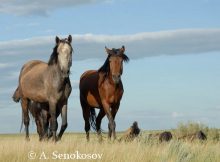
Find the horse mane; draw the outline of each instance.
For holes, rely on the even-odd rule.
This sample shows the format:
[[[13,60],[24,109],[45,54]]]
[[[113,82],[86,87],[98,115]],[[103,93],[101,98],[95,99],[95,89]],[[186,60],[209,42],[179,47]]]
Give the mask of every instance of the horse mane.
[[[98,72],[101,72],[106,74],[107,76],[110,70],[109,60],[111,56],[116,55],[114,56],[118,56],[122,58],[124,62],[128,62],[129,61],[129,57],[123,53],[124,54],[119,54],[119,50],[121,49],[117,49],[113,48],[112,51],[116,54],[108,54],[108,56],[103,65],[99,68]]]
[[[129,62],[129,60],[130,60],[128,56],[124,54],[122,54],[123,61],[125,62]]]
[[[99,68],[98,72],[102,72],[103,73],[108,74],[110,70],[109,60],[110,56],[108,56],[103,65]]]
[[[56,45],[53,49],[53,51],[48,62],[48,65],[53,65],[57,63],[58,55],[57,51],[58,45]]]

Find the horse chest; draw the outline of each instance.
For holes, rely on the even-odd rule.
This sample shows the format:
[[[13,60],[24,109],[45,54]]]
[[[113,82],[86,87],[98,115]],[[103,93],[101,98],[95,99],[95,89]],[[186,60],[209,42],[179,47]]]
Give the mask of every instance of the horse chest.
[[[112,95],[108,97],[108,101],[109,103],[113,103],[118,102],[114,99],[118,98],[114,95]]]
[[[108,96],[109,103],[113,103],[111,104],[115,103],[118,103],[120,101],[121,97],[120,93],[118,91],[114,91],[114,93],[112,93],[112,94]]]
[[[111,104],[116,103],[120,100],[120,94],[119,89],[118,89],[113,86],[108,86],[103,88],[105,89],[100,93],[102,93],[101,97],[102,95],[104,99],[105,98],[106,101]]]
[[[58,100],[63,96],[65,95],[65,85],[67,84],[64,84],[65,82],[59,78],[57,78],[53,80],[48,79],[48,82],[45,84],[47,84],[46,88],[47,86],[47,93],[48,91],[47,95],[53,97]]]

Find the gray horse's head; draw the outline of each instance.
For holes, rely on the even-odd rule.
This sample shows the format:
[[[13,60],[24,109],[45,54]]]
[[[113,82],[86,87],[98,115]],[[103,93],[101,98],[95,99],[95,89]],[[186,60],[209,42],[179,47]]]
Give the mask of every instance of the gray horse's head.
[[[71,44],[72,40],[72,36],[70,35],[67,37],[69,38],[61,39],[58,37],[56,37],[57,51],[58,56],[57,58],[57,62],[59,65],[62,72],[65,76],[68,76],[70,72],[70,68],[72,65],[72,54],[73,50]]]

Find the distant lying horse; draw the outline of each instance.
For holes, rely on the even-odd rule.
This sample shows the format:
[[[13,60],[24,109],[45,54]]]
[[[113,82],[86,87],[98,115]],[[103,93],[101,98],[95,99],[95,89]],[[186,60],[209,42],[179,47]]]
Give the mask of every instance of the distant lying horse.
[[[129,129],[125,131],[125,132],[121,138],[120,137],[119,141],[125,140],[123,141],[130,142],[132,141],[139,135],[140,131],[140,127],[139,129],[138,124],[136,120]]]
[[[162,142],[166,142],[170,141],[173,137],[171,132],[167,131],[163,132],[159,135],[159,141]]]
[[[69,37],[64,39],[60,39],[56,36],[56,44],[51,55],[48,63],[43,62],[34,60],[27,63],[22,67],[21,72],[19,78],[19,83],[18,87],[15,92],[13,97],[15,101],[21,100],[21,103],[26,134],[26,139],[29,140],[29,123],[28,106],[31,101],[38,103],[43,103],[48,104],[50,118],[50,128],[52,132],[53,136],[53,140],[55,141],[57,140],[56,133],[58,125],[57,122],[57,111],[61,112],[62,120],[62,128],[66,127],[67,123],[67,104],[68,100],[65,97],[65,93],[66,85],[69,80],[70,68],[72,64],[72,52],[73,50],[71,44],[72,38],[70,34]],[[60,137],[59,138],[63,135],[59,133]]]
[[[207,138],[205,134],[205,133],[200,130],[200,131],[195,132],[191,134],[183,135],[185,136],[178,137],[178,140],[182,140],[181,139],[192,141],[191,142],[195,140],[199,140],[202,141],[207,140]]]
[[[114,120],[117,112],[119,108],[120,103],[123,93],[123,85],[121,80],[121,76],[123,71],[123,61],[129,61],[129,59],[124,53],[125,49],[123,45],[121,49],[111,49],[105,48],[108,55],[106,60],[102,67],[98,70],[90,70],[83,73],[80,79],[80,100],[82,108],[83,115],[85,122],[85,128],[87,140],[89,140],[89,136],[90,124],[91,124],[93,128],[97,131],[98,135],[101,135],[101,131],[100,127],[102,118],[107,115],[109,122],[109,130],[108,137],[111,139],[112,134],[114,139],[116,138],[115,131],[116,124]],[[95,108],[99,108],[100,110],[98,115],[96,119]]]

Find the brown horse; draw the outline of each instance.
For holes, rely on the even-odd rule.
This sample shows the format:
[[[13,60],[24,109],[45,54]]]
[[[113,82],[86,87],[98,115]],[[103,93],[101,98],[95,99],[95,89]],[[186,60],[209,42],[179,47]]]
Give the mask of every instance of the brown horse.
[[[115,131],[116,124],[114,120],[120,105],[120,101],[124,92],[121,77],[123,70],[123,61],[127,62],[130,59],[124,54],[125,48],[123,45],[121,49],[109,49],[105,47],[106,51],[108,55],[106,60],[102,67],[98,70],[90,70],[83,73],[80,79],[80,100],[82,108],[83,115],[85,122],[85,128],[87,140],[89,140],[89,136],[90,124],[97,131],[98,135],[101,135],[101,130],[100,128],[102,119],[106,114],[109,121],[108,125],[109,129],[108,137],[111,139],[112,134],[114,139],[116,138]],[[98,115],[96,119],[95,108],[99,108],[100,110]]]
[[[72,52],[73,50],[71,44],[72,38],[70,34],[69,37],[64,39],[60,39],[56,36],[56,44],[51,55],[48,63],[43,62],[34,60],[27,63],[23,66],[19,78],[19,83],[18,87],[15,92],[13,97],[15,101],[21,100],[22,111],[23,113],[23,117],[26,133],[26,139],[30,140],[29,139],[29,118],[28,111],[29,105],[31,101],[38,103],[48,104],[48,110],[50,117],[50,128],[52,132],[53,136],[53,140],[55,141],[57,140],[56,136],[57,126],[58,128],[57,119],[57,115],[60,111],[62,118],[62,130],[58,137],[60,139],[67,125],[67,106],[68,98],[66,98],[66,85],[71,82],[69,80],[70,68],[72,64]]]

